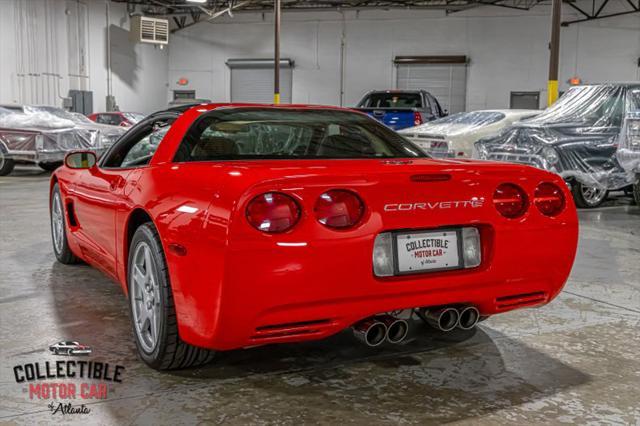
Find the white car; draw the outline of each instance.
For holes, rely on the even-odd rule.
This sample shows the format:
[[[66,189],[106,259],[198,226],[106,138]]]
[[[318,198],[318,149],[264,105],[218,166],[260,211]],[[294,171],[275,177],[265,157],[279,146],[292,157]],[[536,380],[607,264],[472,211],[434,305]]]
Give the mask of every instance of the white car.
[[[399,133],[410,140],[424,151],[434,157],[441,158],[471,157],[474,143],[481,138],[495,136],[503,129],[518,121],[530,118],[540,114],[540,110],[517,110],[484,110],[458,113],[414,127],[399,131]]]

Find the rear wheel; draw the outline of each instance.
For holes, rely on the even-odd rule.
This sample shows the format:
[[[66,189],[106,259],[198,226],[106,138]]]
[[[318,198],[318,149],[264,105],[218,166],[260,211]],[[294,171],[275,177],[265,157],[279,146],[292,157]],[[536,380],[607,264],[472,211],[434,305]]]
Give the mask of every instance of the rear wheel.
[[[144,223],[135,232],[129,249],[128,270],[128,282],[131,317],[137,349],[142,360],[151,367],[158,370],[164,370],[191,367],[205,364],[213,360],[214,352],[187,344],[180,339],[171,287],[165,258],[159,236],[152,223]]]
[[[571,184],[572,189],[572,193],[577,207],[582,208],[594,208],[600,206],[607,198],[609,192],[605,189],[587,186],[579,182],[575,181]]]
[[[640,206],[640,175],[633,185],[633,197],[637,206]]]
[[[58,184],[57,182],[53,187],[51,194],[50,205],[50,211],[51,231],[54,253],[58,262],[65,264],[73,264],[78,262],[79,260],[73,253],[69,247],[67,237],[67,233],[65,216],[63,203]]]
[[[15,166],[14,160],[8,157],[8,153],[2,144],[0,144],[0,176],[4,176],[10,174],[13,170]]]

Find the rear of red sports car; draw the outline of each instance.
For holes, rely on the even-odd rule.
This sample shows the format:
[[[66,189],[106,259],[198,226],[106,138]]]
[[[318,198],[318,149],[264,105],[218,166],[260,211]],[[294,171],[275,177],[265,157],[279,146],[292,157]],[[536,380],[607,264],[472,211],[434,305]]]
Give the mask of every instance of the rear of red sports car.
[[[431,159],[407,140],[364,114],[335,108],[211,105],[194,107],[185,112],[165,111],[146,118],[118,141],[97,164],[93,153],[73,153],[52,177],[51,213],[54,253],[60,262],[70,264],[81,258],[119,280],[128,294],[133,330],[140,357],[153,368],[166,369],[200,365],[212,359],[211,351],[324,338],[351,327],[356,337],[370,346],[401,342],[418,318],[443,331],[473,328],[480,319],[518,308],[540,306],[555,298],[570,274],[576,250],[578,231],[576,209],[561,177],[535,168],[499,163]]]
[[[560,292],[571,270],[576,249],[578,229],[576,211],[563,180],[555,175],[525,166],[469,161],[440,161],[426,158],[414,146],[377,124],[353,124],[371,120],[355,113],[332,111],[323,123],[322,114],[306,121],[304,112],[273,110],[214,113],[195,123],[196,134],[188,134],[178,149],[172,166],[158,167],[153,179],[169,182],[171,173],[187,177],[178,184],[184,187],[198,181],[216,188],[196,238],[178,237],[177,224],[169,225],[163,239],[165,246],[178,238],[190,255],[167,254],[181,337],[193,345],[221,350],[264,344],[320,339],[354,325],[357,334],[372,346],[404,336],[392,312],[409,309],[438,328],[472,327],[478,319],[514,309],[546,304]],[[385,146],[380,135],[395,140]]]

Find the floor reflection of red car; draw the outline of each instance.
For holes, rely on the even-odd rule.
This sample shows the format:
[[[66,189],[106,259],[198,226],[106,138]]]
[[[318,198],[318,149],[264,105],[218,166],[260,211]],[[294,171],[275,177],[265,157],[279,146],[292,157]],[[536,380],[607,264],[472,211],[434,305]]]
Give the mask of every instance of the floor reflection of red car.
[[[199,365],[212,359],[212,351],[325,338],[349,327],[368,346],[402,342],[414,316],[444,331],[473,328],[480,319],[514,309],[546,304],[559,294],[570,272],[576,251],[578,231],[577,214],[568,189],[560,176],[528,166],[472,160],[435,160],[386,126],[357,111],[328,107],[211,104],[176,108],[153,114],[129,130],[97,163],[92,152],[70,154],[51,179],[51,221],[55,255],[62,264],[83,259],[119,282],[129,297],[133,330],[140,357],[153,368],[166,369]]]
[[[140,121],[145,117],[143,114],[131,112],[121,112],[117,111],[115,112],[111,112],[95,113],[88,116],[89,119],[98,123],[103,124],[120,126],[127,127],[132,126]]]

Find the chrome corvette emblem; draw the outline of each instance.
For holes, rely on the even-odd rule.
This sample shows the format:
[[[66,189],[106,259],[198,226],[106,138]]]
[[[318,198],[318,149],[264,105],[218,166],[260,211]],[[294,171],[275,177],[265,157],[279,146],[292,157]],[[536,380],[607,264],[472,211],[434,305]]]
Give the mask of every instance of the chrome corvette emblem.
[[[485,201],[483,197],[480,198],[474,197],[469,200],[442,201],[432,202],[401,203],[385,204],[384,207],[384,211],[390,212],[399,211],[431,210],[461,208],[479,208],[483,206]]]

